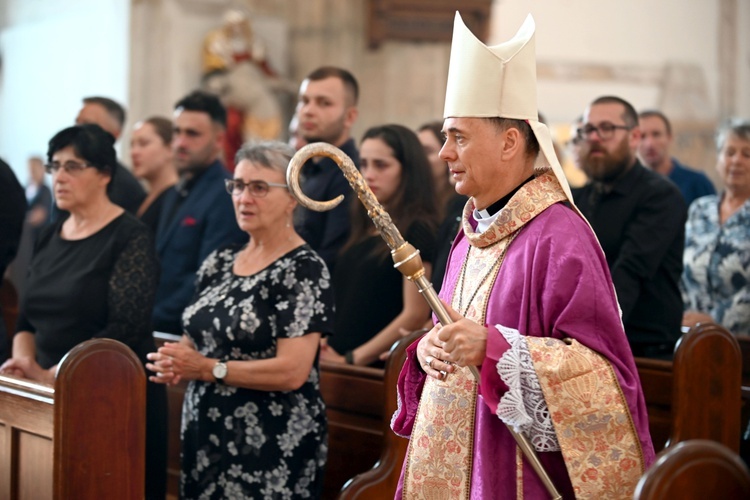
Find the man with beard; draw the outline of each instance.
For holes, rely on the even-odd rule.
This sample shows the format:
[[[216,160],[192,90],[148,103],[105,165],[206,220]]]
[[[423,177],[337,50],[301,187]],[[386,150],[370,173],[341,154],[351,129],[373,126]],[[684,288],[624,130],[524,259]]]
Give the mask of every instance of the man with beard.
[[[686,205],[678,188],[671,182],[645,167],[637,160],[635,152],[641,140],[638,116],[632,106],[620,97],[606,96],[595,100],[585,111],[579,132],[581,166],[591,181],[575,193],[575,203],[590,222],[604,250],[622,312],[624,327],[635,356],[671,358],[675,342],[679,338],[683,304],[678,285],[682,271]]]
[[[196,90],[176,103],[173,121],[174,131],[172,145],[174,160],[180,179],[176,186],[170,189],[166,195],[157,230],[156,245],[161,268],[153,315],[153,326],[157,331],[182,334],[181,320],[182,312],[194,294],[195,273],[208,254],[219,247],[230,243],[247,241],[247,236],[237,225],[231,198],[225,190],[224,180],[231,177],[220,160],[226,121],[226,111],[215,95]]]
[[[297,109],[298,133],[306,143],[323,142],[336,146],[351,158],[356,167],[359,163],[359,156],[354,140],[350,137],[351,129],[358,116],[357,104],[359,91],[357,81],[351,73],[341,68],[326,66],[314,70],[303,81],[300,87]],[[313,158],[308,161],[302,170],[303,177],[302,188],[305,194],[315,200],[330,200],[344,194],[345,200],[332,210],[325,212],[316,212],[299,206],[300,217],[295,223],[297,232],[325,261],[329,269],[333,269],[337,255],[349,236],[349,207],[353,192],[345,178],[334,161],[328,158]]]

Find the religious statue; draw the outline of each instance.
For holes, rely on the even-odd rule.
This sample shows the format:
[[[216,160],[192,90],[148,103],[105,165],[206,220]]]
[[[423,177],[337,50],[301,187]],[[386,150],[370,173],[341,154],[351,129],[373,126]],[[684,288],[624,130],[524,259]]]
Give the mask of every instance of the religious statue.
[[[274,81],[280,80],[265,57],[265,49],[261,41],[254,37],[249,18],[242,11],[230,10],[224,15],[224,25],[208,33],[204,39],[202,56],[203,64],[203,84],[206,89],[217,94],[227,110],[227,131],[225,143],[225,162],[230,170],[234,168],[233,164],[235,153],[245,141],[252,139],[280,139],[282,132],[282,111],[278,100],[273,91]]]

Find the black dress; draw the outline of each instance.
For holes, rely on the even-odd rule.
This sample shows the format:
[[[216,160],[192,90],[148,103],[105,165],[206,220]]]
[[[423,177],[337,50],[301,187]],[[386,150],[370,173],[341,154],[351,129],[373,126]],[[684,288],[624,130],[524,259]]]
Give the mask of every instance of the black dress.
[[[333,277],[334,292],[336,300],[336,312],[334,334],[327,342],[338,354],[343,354],[358,347],[371,339],[394,319],[403,310],[403,275],[393,267],[393,262],[383,239],[378,235],[373,235],[348,248],[339,256]],[[423,262],[433,263],[436,243],[434,232],[421,222],[414,222],[404,234],[405,239],[419,250]]]
[[[169,189],[169,187],[160,193],[151,203],[145,211],[139,217],[142,222],[152,230],[152,234],[156,234],[158,225],[163,207],[166,195]]]
[[[122,342],[132,349],[145,364],[146,354],[155,350],[150,323],[158,271],[152,237],[147,227],[130,214],[125,212],[94,234],[81,240],[64,240],[59,236],[64,219],[59,220],[43,230],[36,244],[29,271],[26,288],[21,300],[17,331],[27,331],[34,334],[37,361],[44,370],[56,365],[68,351],[81,342],[94,338],[111,338]],[[147,451],[146,464],[147,498],[164,498],[166,481],[166,393],[163,386],[147,382]]]
[[[191,381],[185,395],[182,418],[182,454],[181,497],[190,499],[259,498],[320,498],[327,453],[327,423],[324,403],[320,393],[317,355],[307,381],[299,389],[290,391],[266,391],[246,389],[213,382]],[[199,270],[196,295],[183,314],[184,330],[202,355],[223,360],[259,360],[276,357],[277,339],[300,337],[308,333],[319,332],[325,335],[331,331],[333,304],[329,273],[321,258],[306,245],[294,249],[258,273],[248,276],[237,276],[232,270],[235,257],[241,247],[237,245],[216,251],[209,255]]]

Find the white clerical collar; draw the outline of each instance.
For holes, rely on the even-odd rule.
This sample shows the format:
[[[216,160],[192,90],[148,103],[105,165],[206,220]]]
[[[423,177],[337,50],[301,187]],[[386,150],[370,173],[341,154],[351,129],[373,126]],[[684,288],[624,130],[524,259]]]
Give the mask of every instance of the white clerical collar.
[[[477,223],[476,232],[481,233],[485,232],[495,221],[498,217],[501,211],[499,211],[492,215],[486,210],[480,210],[474,209],[472,214],[474,219]]]

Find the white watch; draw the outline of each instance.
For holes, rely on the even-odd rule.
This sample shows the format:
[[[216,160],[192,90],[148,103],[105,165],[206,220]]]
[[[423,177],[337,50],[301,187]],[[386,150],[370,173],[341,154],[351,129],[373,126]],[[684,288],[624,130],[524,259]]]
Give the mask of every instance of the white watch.
[[[227,373],[227,364],[219,360],[214,366],[212,370],[212,374],[217,381],[223,381],[223,380]]]

